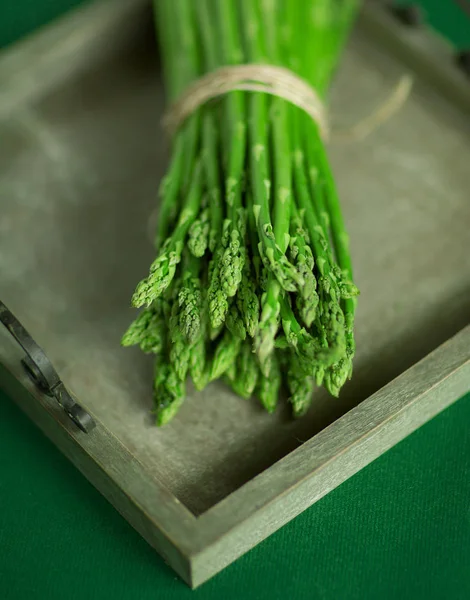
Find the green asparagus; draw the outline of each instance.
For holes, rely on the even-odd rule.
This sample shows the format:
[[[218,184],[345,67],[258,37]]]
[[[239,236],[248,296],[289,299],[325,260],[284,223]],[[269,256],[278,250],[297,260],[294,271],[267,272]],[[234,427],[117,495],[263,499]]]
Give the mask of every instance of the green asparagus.
[[[146,278],[137,285],[131,304],[143,308],[122,338],[123,346],[138,345],[145,352],[155,354],[154,405],[157,425],[164,425],[174,417],[184,401],[186,379],[189,375],[198,391],[211,382],[222,377],[242,399],[256,396],[269,414],[274,411],[285,388],[294,416],[305,414],[311,404],[315,386],[323,386],[335,397],[352,373],[354,351],[354,316],[358,291],[353,282],[349,241],[319,125],[300,109],[281,98],[258,92],[234,90],[196,109],[174,132],[170,165],[159,189],[160,209],[155,241],[157,253]],[[224,66],[258,62],[288,68],[309,83],[323,100],[360,1],[353,0],[153,0],[168,100],[173,103],[196,78]]]

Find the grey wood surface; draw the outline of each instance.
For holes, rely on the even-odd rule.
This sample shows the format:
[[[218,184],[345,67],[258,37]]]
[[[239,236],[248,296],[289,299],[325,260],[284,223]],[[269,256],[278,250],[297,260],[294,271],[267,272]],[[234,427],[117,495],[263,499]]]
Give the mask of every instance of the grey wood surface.
[[[358,352],[354,377],[337,401],[318,390],[310,413],[303,420],[291,421],[286,408],[268,416],[254,403],[239,399],[219,384],[200,394],[191,389],[181,413],[167,428],[155,429],[150,416],[152,360],[138,352],[119,348],[119,339],[134,311],[127,306],[135,283],[145,272],[153,254],[150,239],[155,220],[156,188],[169,154],[157,127],[164,103],[145,3],[105,2],[91,6],[0,56],[0,205],[0,274],[2,298],[44,348],[67,385],[99,423],[89,437],[76,431],[54,403],[34,390],[19,366],[21,355],[4,332],[0,331],[0,384],[93,483],[192,586],[201,583],[444,408],[470,388],[469,351],[470,281],[469,124],[465,115],[418,79],[413,94],[398,115],[360,144],[332,143],[330,148],[351,239],[357,281],[361,291],[357,327]],[[392,90],[405,68],[372,37],[359,31],[349,46],[332,93],[333,126],[346,127],[375,108]]]
[[[196,583],[202,583],[210,574],[223,568],[265,537],[276,530],[368,464],[467,392],[470,386],[470,325],[431,354],[291,453],[201,516],[198,523],[205,537],[193,560],[193,577]]]
[[[24,372],[17,367],[12,373],[0,363],[0,386],[63,453],[113,505],[147,541],[175,570],[187,582],[191,581],[190,563],[191,547],[195,539],[194,535],[196,518],[159,482],[154,480],[112,433],[108,431],[99,422],[93,433],[86,435],[72,427],[69,420],[54,400],[43,394],[39,394]]]

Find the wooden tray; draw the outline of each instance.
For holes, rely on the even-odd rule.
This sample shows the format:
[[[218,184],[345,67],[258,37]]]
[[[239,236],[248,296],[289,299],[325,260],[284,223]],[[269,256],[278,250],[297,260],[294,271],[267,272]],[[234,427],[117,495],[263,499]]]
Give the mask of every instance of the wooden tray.
[[[361,143],[332,142],[330,150],[350,234],[357,282],[361,290],[357,324],[357,354],[354,377],[337,400],[318,390],[311,410],[304,419],[293,421],[285,409],[270,417],[254,403],[236,397],[222,385],[215,384],[202,394],[191,391],[178,417],[164,429],[157,429],[150,414],[153,360],[139,352],[121,348],[118,340],[134,314],[128,303],[136,282],[143,276],[153,255],[151,237],[155,221],[156,189],[167,162],[168,151],[159,128],[163,99],[147,3],[114,1],[91,4],[0,56],[0,296],[44,349],[67,386],[98,424],[89,435],[78,430],[54,400],[38,391],[21,368],[22,353],[4,328],[0,328],[0,385],[192,587],[202,583],[470,390],[470,242],[469,83],[452,65],[447,48],[424,32],[405,31],[376,3],[367,7],[346,54],[332,92],[333,124],[344,128],[371,111],[390,94],[409,64],[419,72],[412,95],[400,112]]]

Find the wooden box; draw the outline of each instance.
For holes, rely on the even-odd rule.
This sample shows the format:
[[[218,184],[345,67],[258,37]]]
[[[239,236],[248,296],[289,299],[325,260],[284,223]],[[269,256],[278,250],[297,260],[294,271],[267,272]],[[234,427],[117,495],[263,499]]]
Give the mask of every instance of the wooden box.
[[[156,189],[167,162],[168,149],[159,128],[163,102],[149,8],[144,2],[113,1],[93,3],[3,53],[0,59],[0,252],[1,298],[42,346],[64,382],[97,423],[89,434],[79,431],[57,403],[34,386],[21,366],[24,353],[4,328],[0,328],[0,385],[88,478],[192,587],[202,583],[470,390],[470,200],[469,135],[470,82],[452,65],[450,50],[426,32],[404,30],[377,2],[367,5],[344,58],[332,92],[331,111],[334,128],[348,128],[389,96],[409,66],[416,72],[413,92],[399,112],[362,141],[332,140],[330,151],[350,235],[357,282],[361,290],[357,323],[357,356],[354,376],[337,401],[319,390],[308,415],[293,421],[285,409],[272,416],[217,383],[201,394],[191,390],[179,416],[165,428],[156,429],[151,414],[152,359],[136,351],[121,348],[118,341],[134,313],[128,303],[136,282],[145,274],[153,253],[151,238],[155,223]]]

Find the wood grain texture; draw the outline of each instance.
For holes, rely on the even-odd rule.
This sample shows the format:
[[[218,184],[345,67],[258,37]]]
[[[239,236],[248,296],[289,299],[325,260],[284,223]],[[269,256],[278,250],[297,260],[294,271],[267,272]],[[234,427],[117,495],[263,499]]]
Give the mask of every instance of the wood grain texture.
[[[221,569],[268,535],[272,533],[415,430],[466,393],[470,386],[470,325],[430,355],[307,442],[200,517],[198,524],[206,536],[201,547],[192,561],[193,579],[198,583],[203,582],[213,572]]]
[[[89,435],[76,431],[54,401],[37,392],[18,369],[15,375],[0,366],[0,384],[25,412],[178,573],[192,587],[198,586],[329,492],[460,397],[470,388],[470,326],[402,375],[293,452],[197,519],[142,468],[111,433],[98,422],[96,429]]]
[[[426,27],[397,27],[392,13],[389,9],[390,3],[386,0],[366,0],[366,10],[362,10],[361,21],[361,26],[366,34],[381,44],[391,49],[404,65],[417,72],[445,97],[466,113],[470,113],[470,88],[466,74],[461,70],[455,67],[455,50],[449,42],[436,36],[432,44],[429,44],[429,34]]]
[[[168,147],[158,136],[158,124],[165,102],[157,64],[152,60],[154,41],[140,30],[138,9],[130,31],[121,25],[119,3],[110,2],[114,12],[110,19],[102,6],[88,18],[81,12],[76,27],[67,20],[63,40],[56,29],[38,35],[53,35],[49,44],[35,37],[0,59],[1,96],[10,108],[7,114],[0,112],[0,193],[2,209],[0,248],[1,297],[43,347],[67,386],[139,462],[195,515],[202,514],[363,401],[466,325],[470,311],[470,257],[467,246],[470,217],[467,191],[470,187],[468,118],[419,83],[401,112],[360,144],[332,143],[330,152],[351,244],[356,281],[361,291],[356,323],[357,347],[353,378],[343,389],[340,398],[333,400],[324,389],[315,389],[311,410],[301,419],[293,420],[285,402],[273,416],[265,413],[256,402],[239,399],[224,385],[216,381],[200,394],[189,385],[186,400],[176,420],[158,431],[151,416],[153,359],[137,350],[120,348],[120,337],[136,313],[128,304],[137,280],[144,275],[153,257],[151,216],[155,214],[157,185],[168,161]],[[392,91],[403,72],[403,65],[358,31],[343,57],[331,96],[331,115],[339,129],[373,111]],[[49,75],[28,102],[29,87],[18,82],[35,82],[45,69]]]
[[[98,422],[96,428],[89,434],[85,434],[76,428],[53,399],[38,392],[25,374],[18,369],[13,374],[0,363],[0,386],[12,398],[25,413],[121,514],[172,567],[186,581],[190,581],[190,570],[188,558],[196,519],[161,483],[154,481],[145,470],[114,436]]]

